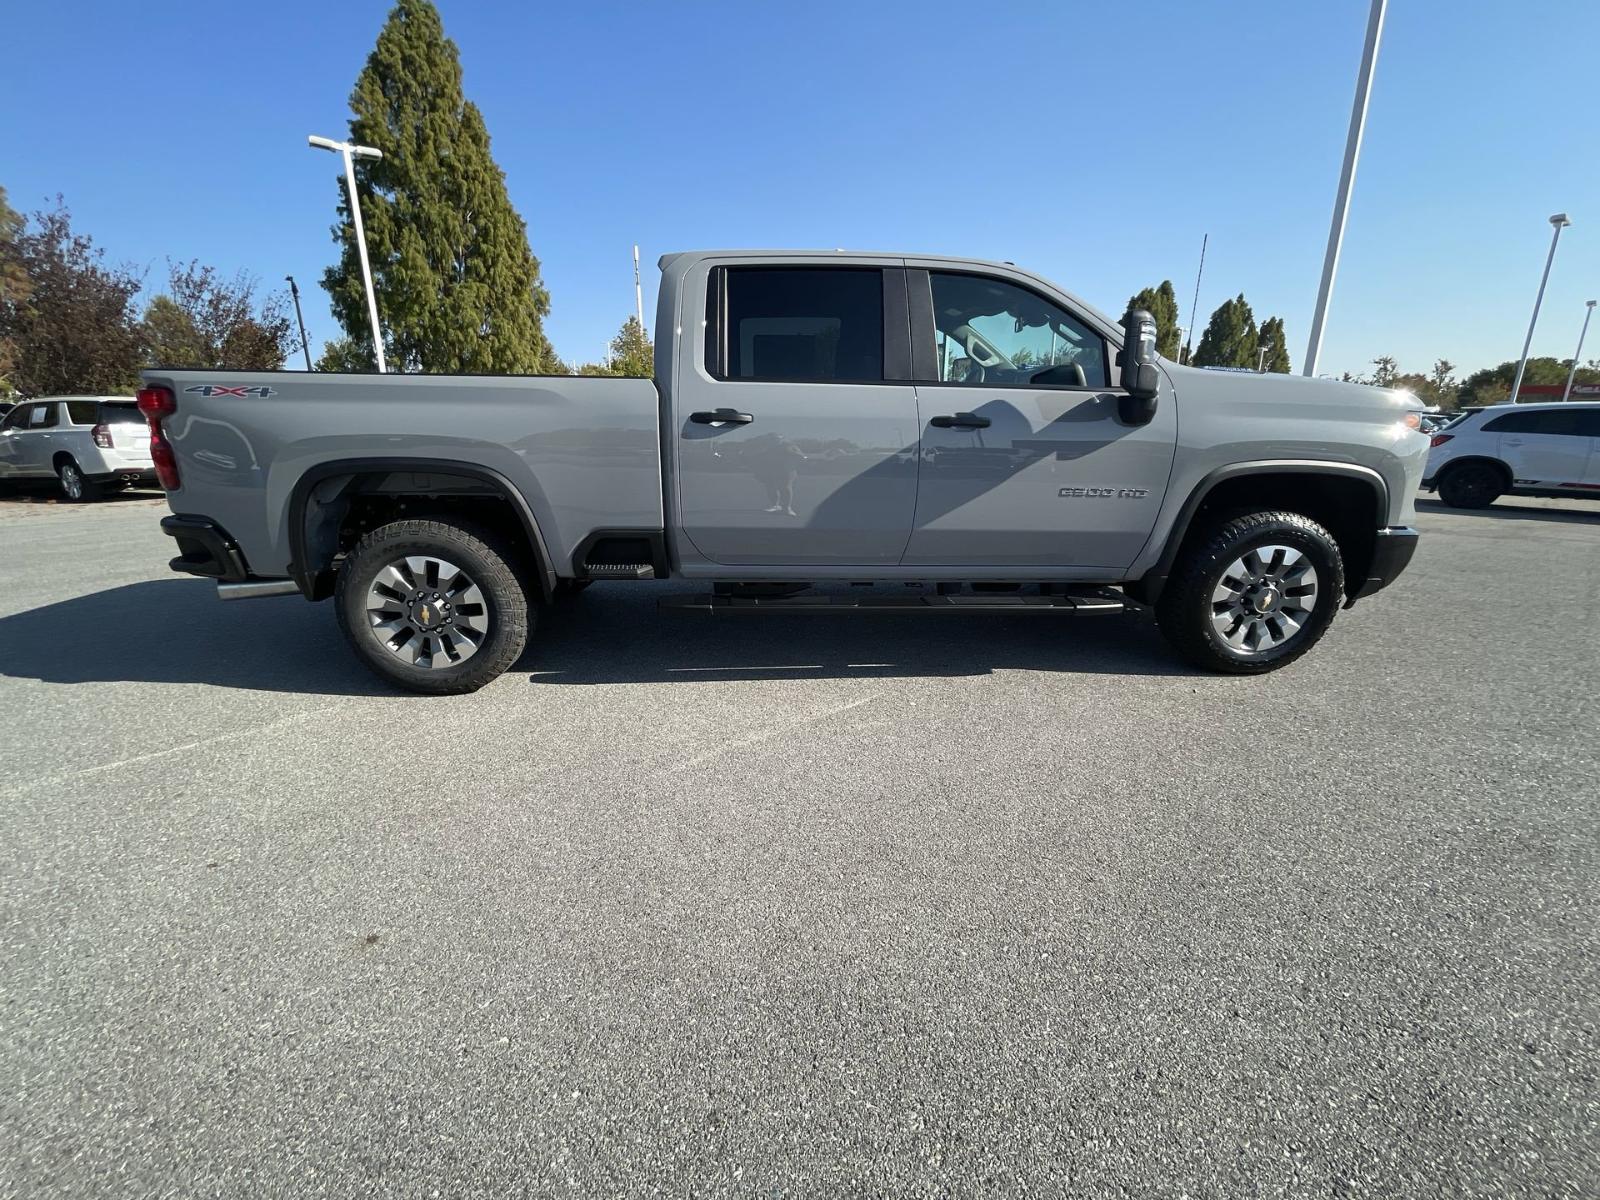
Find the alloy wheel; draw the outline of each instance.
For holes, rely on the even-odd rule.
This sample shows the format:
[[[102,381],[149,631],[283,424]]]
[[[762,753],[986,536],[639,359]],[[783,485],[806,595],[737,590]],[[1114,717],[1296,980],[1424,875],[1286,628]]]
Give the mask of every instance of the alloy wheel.
[[[1318,575],[1310,559],[1301,551],[1285,545],[1267,545],[1245,552],[1224,571],[1211,596],[1212,626],[1229,648],[1249,656],[1286,646],[1304,627],[1315,609],[1319,586]]]
[[[84,493],[84,480],[80,470],[75,464],[69,462],[62,465],[59,472],[60,479],[64,493],[70,500],[77,501],[82,500]]]
[[[394,560],[379,570],[368,590],[365,607],[374,637],[404,662],[421,669],[439,669],[456,666],[474,654],[485,643],[490,627],[488,607],[482,591],[463,568],[437,556],[415,555]]]

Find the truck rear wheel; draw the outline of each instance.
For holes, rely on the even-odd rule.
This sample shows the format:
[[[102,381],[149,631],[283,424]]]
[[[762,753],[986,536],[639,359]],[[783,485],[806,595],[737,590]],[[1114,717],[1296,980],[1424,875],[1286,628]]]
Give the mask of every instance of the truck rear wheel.
[[[518,555],[491,532],[462,522],[436,519],[397,521],[372,530],[359,541],[339,570],[335,599],[337,620],[358,657],[379,676],[408,690],[430,694],[458,694],[477,690],[512,666],[525,648],[533,614],[513,565]]]
[[[1185,547],[1156,605],[1157,622],[1167,640],[1191,663],[1211,670],[1235,674],[1260,674],[1287,665],[1311,649],[1331,625],[1344,589],[1343,563],[1337,543],[1323,527],[1303,515],[1287,512],[1258,512],[1231,518]]]

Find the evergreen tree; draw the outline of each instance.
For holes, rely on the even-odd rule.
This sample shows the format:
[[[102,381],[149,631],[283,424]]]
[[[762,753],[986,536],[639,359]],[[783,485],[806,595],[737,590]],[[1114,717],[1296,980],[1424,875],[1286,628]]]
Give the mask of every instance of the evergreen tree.
[[[1226,301],[1214,311],[1193,356],[1193,365],[1257,368],[1258,333],[1251,309],[1242,293],[1234,299]]]
[[[1287,345],[1283,320],[1278,317],[1269,317],[1261,323],[1258,333],[1258,350],[1265,347],[1266,351],[1263,368],[1266,372],[1289,374],[1292,369]]]
[[[1179,359],[1180,339],[1178,326],[1179,307],[1172,282],[1165,279],[1158,287],[1145,289],[1131,297],[1128,303],[1128,309],[1143,309],[1152,313],[1157,323],[1157,352],[1174,363]]]
[[[550,305],[523,222],[509,202],[504,176],[490,154],[489,138],[480,110],[464,97],[457,47],[444,34],[439,14],[430,0],[398,0],[352,92],[351,140],[383,151],[382,160],[357,160],[356,178],[386,351],[393,369],[447,373],[534,373],[557,366],[541,327]],[[369,370],[372,361],[366,300],[348,204],[341,191],[340,220],[332,232],[343,249],[339,263],[322,279],[351,350]]]
[[[616,376],[650,378],[654,373],[654,347],[636,316],[629,316],[610,344],[606,360],[601,363],[589,363],[581,365],[570,373],[588,376]]]

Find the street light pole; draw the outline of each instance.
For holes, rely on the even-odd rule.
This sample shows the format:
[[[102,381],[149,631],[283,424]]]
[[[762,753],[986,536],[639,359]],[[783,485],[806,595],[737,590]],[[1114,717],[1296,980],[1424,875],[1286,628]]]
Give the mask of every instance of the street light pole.
[[[377,160],[382,158],[381,150],[311,135],[307,141],[312,147],[342,154],[357,248],[364,281],[373,343],[378,373],[387,373],[375,295],[372,280],[353,167],[353,158],[357,157]]]
[[[1555,228],[1541,279],[1521,356],[1510,395],[1510,402],[1516,404],[1525,371],[1532,341],[1548,279],[1562,229],[1572,224],[1565,213],[1558,213],[1548,217],[1549,223]]]
[[[312,370],[308,344],[298,288],[293,276],[287,274],[285,278],[290,287],[296,314],[306,366],[308,373]]]
[[[1308,378],[1316,376],[1321,351],[1326,317],[1339,260],[1367,112],[1371,84],[1388,0],[1372,0],[1362,58],[1347,136],[1347,142],[1331,225],[1303,374]]]
[[[1597,301],[1592,299],[1586,302],[1586,314],[1581,330],[1571,369],[1567,378],[1562,397],[1562,402],[1567,402],[1570,398],[1588,326]]]

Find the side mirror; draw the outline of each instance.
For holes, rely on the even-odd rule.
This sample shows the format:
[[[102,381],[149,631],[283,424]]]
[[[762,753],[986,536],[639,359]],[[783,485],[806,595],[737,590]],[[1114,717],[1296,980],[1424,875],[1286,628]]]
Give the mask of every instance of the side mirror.
[[[1119,415],[1126,424],[1145,424],[1152,420],[1156,412],[1159,387],[1159,373],[1156,364],[1157,325],[1152,314],[1143,309],[1132,309],[1123,317],[1124,346],[1119,356],[1121,388],[1128,394],[1119,398]]]

